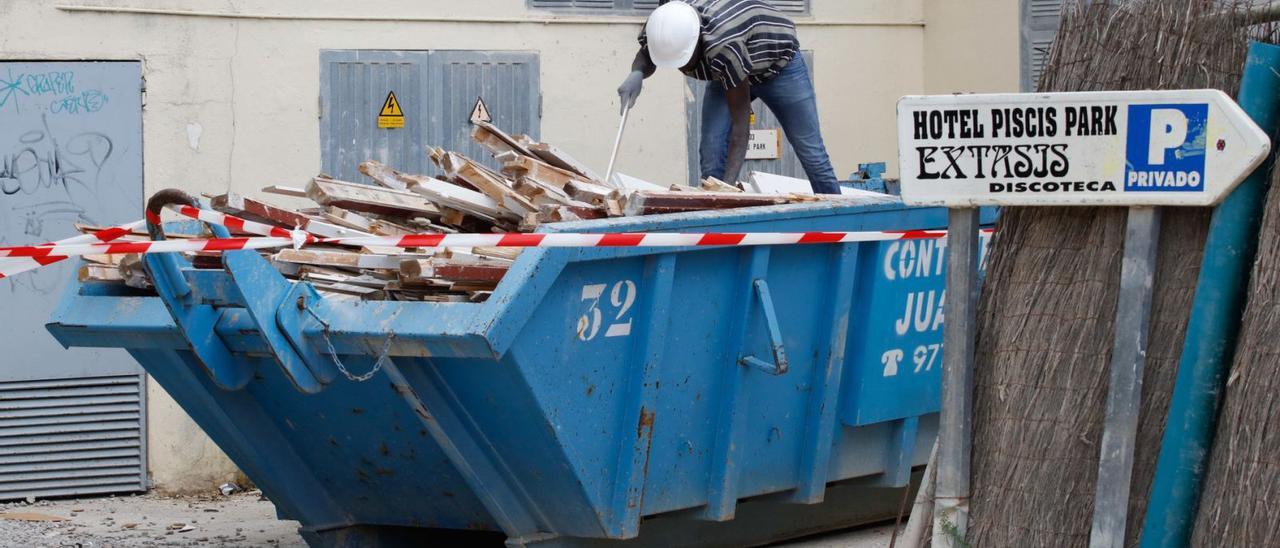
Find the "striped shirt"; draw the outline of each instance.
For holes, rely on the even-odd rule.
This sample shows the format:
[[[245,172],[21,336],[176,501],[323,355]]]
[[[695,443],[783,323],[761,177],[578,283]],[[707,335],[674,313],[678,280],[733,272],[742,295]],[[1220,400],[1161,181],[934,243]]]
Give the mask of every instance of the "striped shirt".
[[[687,76],[698,79],[720,81],[727,90],[737,87],[745,81],[760,85],[778,75],[791,61],[800,49],[794,23],[765,0],[688,0],[702,17],[702,54],[687,71],[682,69]],[[647,55],[647,37],[643,29],[638,40]]]

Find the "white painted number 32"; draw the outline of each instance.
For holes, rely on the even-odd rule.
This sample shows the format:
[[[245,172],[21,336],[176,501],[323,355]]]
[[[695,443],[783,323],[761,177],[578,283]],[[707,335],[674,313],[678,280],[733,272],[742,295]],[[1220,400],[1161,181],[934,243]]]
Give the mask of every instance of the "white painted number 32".
[[[609,324],[605,331],[605,337],[623,337],[631,335],[632,321],[628,316],[637,296],[637,286],[632,280],[622,280],[613,284],[611,288],[609,284],[596,284],[583,286],[581,300],[590,303],[589,309],[577,320],[577,337],[583,341],[590,341],[598,335],[606,320]],[[607,319],[600,302],[607,290],[609,294],[608,304],[609,312]]]

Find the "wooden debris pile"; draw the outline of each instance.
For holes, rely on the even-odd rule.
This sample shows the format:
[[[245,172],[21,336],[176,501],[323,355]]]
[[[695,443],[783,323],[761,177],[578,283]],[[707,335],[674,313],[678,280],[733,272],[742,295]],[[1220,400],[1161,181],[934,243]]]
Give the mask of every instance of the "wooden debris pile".
[[[741,187],[712,179],[703,180],[701,189],[679,184],[664,187],[620,174],[610,185],[596,172],[553,145],[507,134],[490,124],[476,123],[472,136],[502,167],[498,170],[456,152],[434,147],[425,151],[440,173],[437,177],[403,173],[371,159],[358,168],[373,183],[340,181],[321,174],[302,187],[268,186],[264,193],[309,199],[316,206],[293,210],[234,193],[209,197],[213,210],[286,229],[302,229],[318,237],[387,236],[428,233],[487,233],[530,232],[545,223],[784,204],[824,199],[806,194],[746,193]],[[348,247],[318,245],[270,252],[266,255],[287,278],[307,281],[326,294],[354,299],[453,302],[478,302],[487,299],[522,250],[515,248],[427,249],[384,247]],[[147,290],[151,286],[137,256],[93,256],[80,268],[81,281],[121,283]],[[197,267],[220,268],[219,255],[190,255]],[[124,239],[146,239],[141,232]]]

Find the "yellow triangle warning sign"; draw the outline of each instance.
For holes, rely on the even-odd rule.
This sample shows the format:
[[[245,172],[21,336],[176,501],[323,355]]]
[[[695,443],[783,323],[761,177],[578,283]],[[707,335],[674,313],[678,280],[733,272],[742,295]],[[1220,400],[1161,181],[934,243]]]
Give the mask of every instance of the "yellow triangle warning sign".
[[[482,98],[483,97],[478,97],[474,108],[471,115],[470,120],[474,123],[484,122],[485,123],[492,123],[492,119],[489,111]]]
[[[405,124],[405,117],[394,91],[390,91],[377,118],[377,124],[379,128],[384,129],[404,128]]]
[[[403,117],[403,113],[393,90],[388,95],[380,112],[379,116],[398,116]]]

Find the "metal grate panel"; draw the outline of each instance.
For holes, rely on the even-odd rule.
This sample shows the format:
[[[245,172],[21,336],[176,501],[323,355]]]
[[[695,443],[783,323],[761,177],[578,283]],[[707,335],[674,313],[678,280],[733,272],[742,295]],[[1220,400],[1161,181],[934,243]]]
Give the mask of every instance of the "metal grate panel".
[[[142,437],[144,433],[144,375],[125,375],[69,379],[25,381],[0,383],[0,500],[75,495],[132,492],[146,490],[146,464]]]

